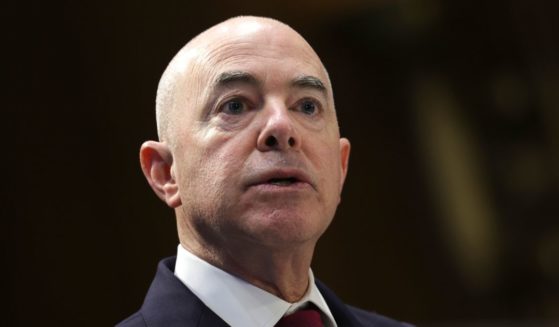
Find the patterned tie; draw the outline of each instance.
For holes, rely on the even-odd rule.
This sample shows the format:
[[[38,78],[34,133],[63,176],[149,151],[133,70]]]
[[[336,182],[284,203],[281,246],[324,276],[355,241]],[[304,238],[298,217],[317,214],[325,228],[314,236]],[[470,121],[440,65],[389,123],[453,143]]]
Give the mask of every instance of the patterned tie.
[[[323,327],[323,325],[319,311],[313,308],[306,309],[300,310],[292,314],[282,317],[274,327]]]

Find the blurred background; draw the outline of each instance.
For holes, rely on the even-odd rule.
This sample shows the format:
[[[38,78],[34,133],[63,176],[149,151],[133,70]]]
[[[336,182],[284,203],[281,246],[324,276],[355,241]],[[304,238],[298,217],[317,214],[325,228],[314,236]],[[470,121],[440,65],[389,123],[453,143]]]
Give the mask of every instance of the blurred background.
[[[422,326],[559,326],[559,2],[547,1],[337,0],[231,1],[31,1],[0,4],[4,35],[2,75],[7,78],[4,117],[2,205],[3,294],[8,300],[0,319],[1,326],[111,326],[139,308],[160,258],[174,254],[178,243],[173,212],[157,199],[143,178],[137,159],[141,142],[155,138],[154,99],[158,80],[168,62],[183,44],[201,31],[229,17],[241,14],[267,15],[282,20],[300,32],[317,51],[331,74],[342,133],[352,141],[350,168],[343,199],[333,224],[320,242],[313,265],[314,273],[349,303]]]

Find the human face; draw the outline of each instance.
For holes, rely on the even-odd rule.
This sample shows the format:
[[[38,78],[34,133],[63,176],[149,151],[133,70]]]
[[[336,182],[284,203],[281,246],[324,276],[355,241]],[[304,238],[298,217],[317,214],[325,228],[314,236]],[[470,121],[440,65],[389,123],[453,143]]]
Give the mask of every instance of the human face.
[[[208,36],[208,45],[191,65],[192,71],[184,81],[184,93],[178,102],[182,106],[176,115],[177,122],[172,143],[173,166],[172,171],[177,181],[182,205],[177,209],[178,219],[183,219],[188,229],[206,243],[225,245],[229,242],[238,241],[284,246],[316,241],[328,226],[335,213],[346,172],[349,149],[348,141],[339,137],[331,87],[324,68],[315,53],[299,35],[285,26],[245,26],[240,28],[231,28],[214,36]]]

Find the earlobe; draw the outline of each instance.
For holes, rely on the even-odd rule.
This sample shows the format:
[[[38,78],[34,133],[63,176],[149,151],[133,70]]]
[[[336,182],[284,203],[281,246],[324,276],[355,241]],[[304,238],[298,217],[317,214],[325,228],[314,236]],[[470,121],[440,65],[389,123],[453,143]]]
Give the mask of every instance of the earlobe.
[[[147,141],[142,144],[140,151],[140,161],[142,170],[149,184],[159,198],[165,202],[172,208],[178,207],[181,203],[178,185],[172,172],[173,162],[173,157],[171,151],[165,143],[153,141]]]
[[[339,142],[340,144],[341,173],[340,176],[340,192],[344,184],[348,169],[349,158],[350,152],[350,148],[351,148],[349,140],[345,138],[340,138]]]

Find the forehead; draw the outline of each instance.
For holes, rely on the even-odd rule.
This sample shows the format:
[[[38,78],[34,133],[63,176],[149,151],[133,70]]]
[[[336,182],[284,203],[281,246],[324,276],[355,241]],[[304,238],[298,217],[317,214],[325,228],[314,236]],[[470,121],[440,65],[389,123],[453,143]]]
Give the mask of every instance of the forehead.
[[[280,80],[285,79],[291,80],[295,77],[304,75],[315,76],[329,86],[327,74],[319,58],[305,40],[292,30],[285,28],[272,28],[264,26],[250,30],[234,30],[224,29],[205,40],[206,45],[198,55],[196,77],[211,83],[221,74],[228,71],[245,71],[266,81]]]

